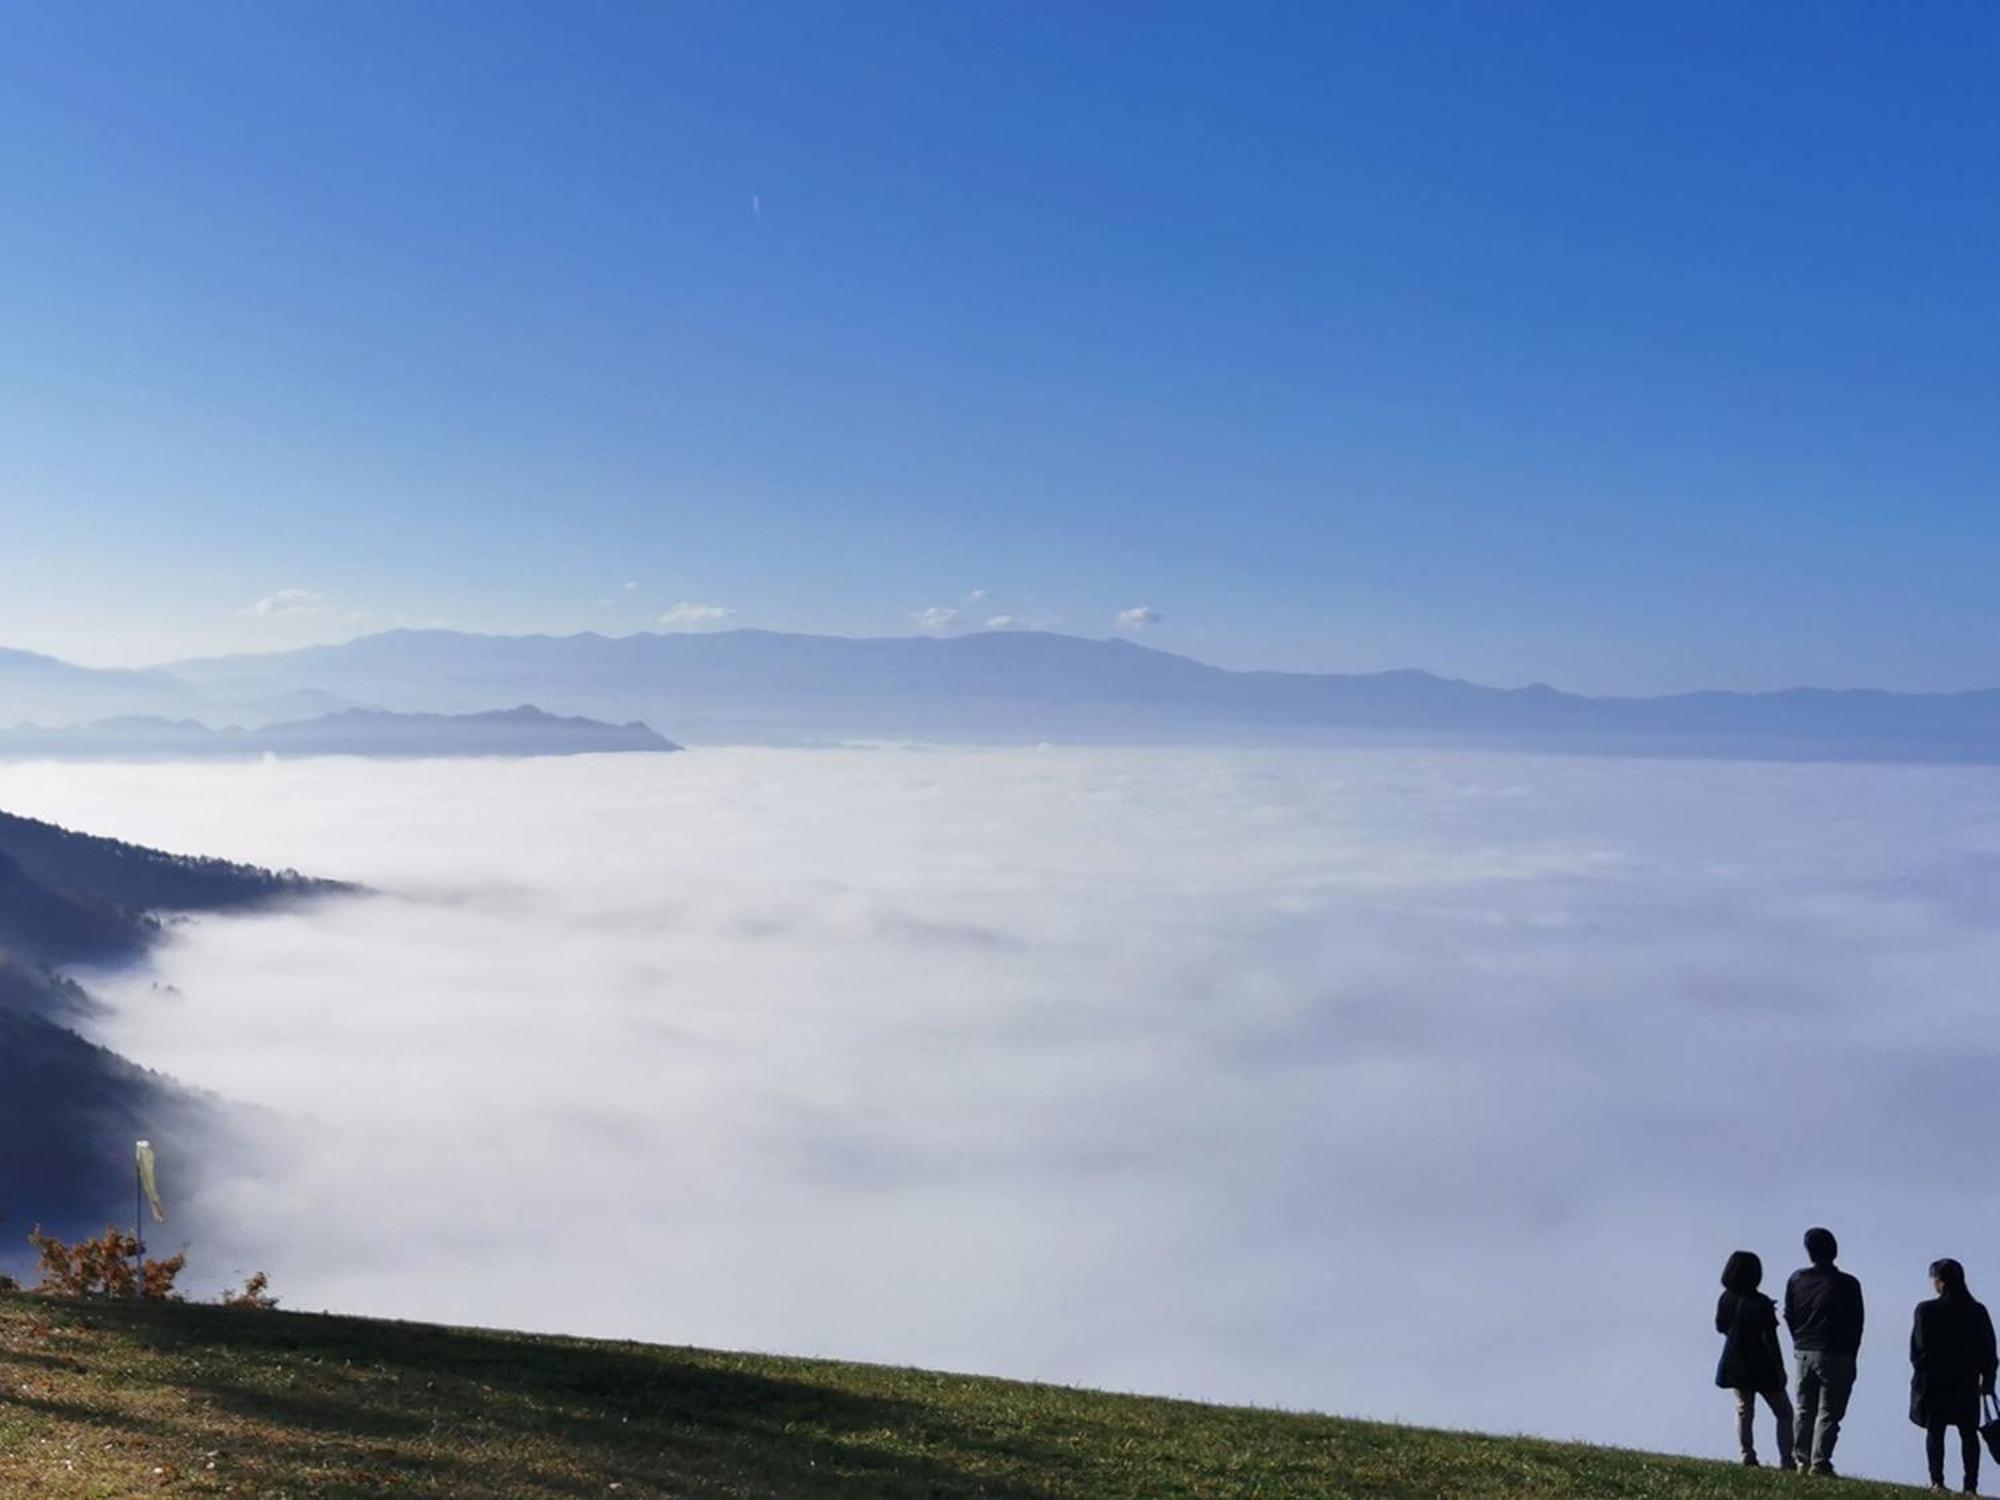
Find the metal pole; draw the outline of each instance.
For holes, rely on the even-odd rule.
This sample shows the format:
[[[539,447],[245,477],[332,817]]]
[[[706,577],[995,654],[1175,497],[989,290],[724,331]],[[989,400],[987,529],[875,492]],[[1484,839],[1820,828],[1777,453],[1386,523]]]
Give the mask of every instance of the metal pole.
[[[143,1297],[143,1243],[142,1239],[143,1193],[143,1180],[139,1163],[137,1146],[135,1144],[134,1172],[135,1178],[134,1253],[135,1299]]]

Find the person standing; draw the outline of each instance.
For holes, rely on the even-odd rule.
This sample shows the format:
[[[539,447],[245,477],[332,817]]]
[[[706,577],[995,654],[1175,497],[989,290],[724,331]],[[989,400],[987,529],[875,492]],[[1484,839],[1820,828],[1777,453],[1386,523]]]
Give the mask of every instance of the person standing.
[[[1810,1265],[1793,1273],[1785,1291],[1785,1321],[1791,1336],[1796,1363],[1798,1395],[1794,1453],[1799,1469],[1818,1475],[1834,1476],[1833,1456],[1857,1372],[1857,1357],[1863,1334],[1864,1306],[1859,1280],[1834,1266],[1839,1246],[1831,1230],[1815,1226],[1803,1238]]]
[[[1793,1414],[1788,1394],[1775,1302],[1760,1291],[1763,1269],[1759,1256],[1740,1249],[1729,1256],[1722,1273],[1723,1291],[1717,1305],[1715,1324],[1725,1340],[1716,1375],[1716,1385],[1736,1393],[1738,1447],[1743,1465],[1758,1466],[1753,1433],[1758,1397],[1762,1397],[1776,1419],[1777,1456],[1780,1467],[1792,1467]]]
[[[1980,1463],[1979,1421],[1982,1397],[1993,1393],[2000,1368],[1993,1322],[1986,1308],[1969,1294],[1963,1267],[1954,1259],[1940,1259],[1928,1268],[1937,1297],[1917,1305],[1911,1340],[1911,1420],[1926,1430],[1926,1452],[1933,1491],[1944,1491],[1946,1432],[1955,1427],[1960,1437],[1964,1493],[1976,1495]]]

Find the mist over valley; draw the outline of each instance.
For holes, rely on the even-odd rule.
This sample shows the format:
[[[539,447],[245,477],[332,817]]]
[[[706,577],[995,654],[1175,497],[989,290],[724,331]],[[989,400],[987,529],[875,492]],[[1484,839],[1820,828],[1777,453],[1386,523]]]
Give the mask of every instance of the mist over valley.
[[[1630,1403],[1619,1372],[1712,1361],[1703,1315],[1716,1244],[1756,1243],[1781,1261],[1805,1221],[1845,1225],[1850,1264],[1895,1303],[1939,1244],[1987,1243],[2000,1220],[1930,1148],[1983,1099],[1993,1060],[1978,1015],[1997,953],[1990,890],[2000,862],[2000,783],[1984,768],[1626,761],[1456,752],[901,748],[438,762],[10,765],[0,785],[7,806],[154,845],[313,870],[380,894],[174,925],[145,965],[88,977],[107,1009],[82,1024],[117,1053],[227,1101],[253,1149],[218,1128],[174,1225],[222,1278],[265,1267],[290,1305],[868,1359],[1691,1450],[1712,1444],[1713,1393],[1697,1380]],[[1888,1464],[1904,1438],[1887,1377],[1858,1397],[1849,1440],[1856,1465]],[[1614,1313],[1636,1281],[1693,1311],[1638,1319]],[[1413,1330],[1396,1305],[1416,1285],[1427,1317]],[[1823,1078],[1842,1078],[1846,1109],[1823,1109]]]

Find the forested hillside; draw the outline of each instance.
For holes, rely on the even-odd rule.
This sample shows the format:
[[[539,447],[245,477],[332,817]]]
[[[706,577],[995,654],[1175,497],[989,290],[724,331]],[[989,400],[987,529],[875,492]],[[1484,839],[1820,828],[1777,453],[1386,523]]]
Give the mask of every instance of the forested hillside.
[[[0,1206],[0,1256],[35,1222],[67,1231],[101,1226],[106,1217],[129,1209],[129,1155],[133,1139],[144,1135],[170,1149],[216,1106],[84,1039],[72,1027],[89,1013],[93,1000],[64,970],[71,965],[112,965],[137,961],[163,931],[157,914],[236,910],[351,891],[352,887],[220,860],[179,856],[0,812]]]
[[[210,911],[242,908],[280,899],[329,894],[345,889],[340,883],[306,878],[293,871],[275,871],[218,859],[172,854],[103,837],[81,834],[48,823],[0,812],[0,857],[10,858],[37,884],[78,899],[102,901],[141,911]]]

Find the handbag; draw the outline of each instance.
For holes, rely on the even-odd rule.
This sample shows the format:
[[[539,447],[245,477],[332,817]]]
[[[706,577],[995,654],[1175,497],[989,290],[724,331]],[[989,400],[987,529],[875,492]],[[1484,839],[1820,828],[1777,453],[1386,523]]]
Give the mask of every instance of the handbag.
[[[1990,1392],[1984,1397],[1983,1414],[1985,1418],[1980,1425],[1979,1431],[1996,1463],[2000,1463],[2000,1399]]]

